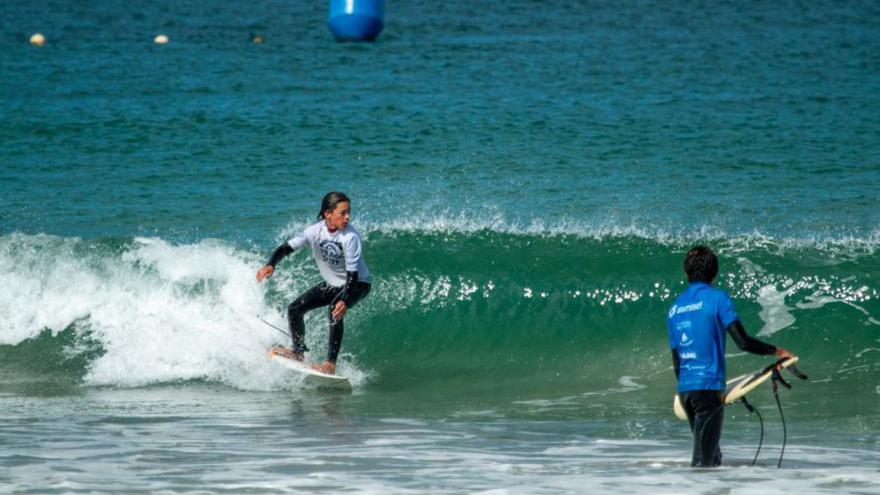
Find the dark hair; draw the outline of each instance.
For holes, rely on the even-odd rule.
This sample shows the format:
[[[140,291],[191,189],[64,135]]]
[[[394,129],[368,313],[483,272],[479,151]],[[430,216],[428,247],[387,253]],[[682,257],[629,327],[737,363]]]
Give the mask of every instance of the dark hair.
[[[350,202],[350,200],[343,192],[329,192],[324,197],[322,201],[321,209],[317,217],[320,220],[324,218],[324,212],[333,211],[340,202]]]
[[[684,261],[684,269],[689,282],[700,282],[711,283],[718,272],[718,259],[712,250],[707,246],[703,245],[699,245],[688,251]]]

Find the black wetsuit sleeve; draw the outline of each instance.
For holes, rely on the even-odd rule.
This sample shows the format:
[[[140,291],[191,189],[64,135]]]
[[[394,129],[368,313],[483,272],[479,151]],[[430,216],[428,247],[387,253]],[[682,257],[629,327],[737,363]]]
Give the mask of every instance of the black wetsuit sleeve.
[[[344,286],[333,300],[333,304],[340,300],[344,301],[348,306],[348,298],[350,294],[351,289],[358,280],[358,271],[346,271],[346,281]]]
[[[775,354],[777,350],[775,346],[768,344],[749,336],[745,331],[740,321],[736,320],[731,323],[726,329],[739,349],[751,353],[761,355],[768,355]]]
[[[676,379],[677,381],[679,377],[680,367],[680,358],[677,351],[674,349],[672,349],[673,368]]]
[[[286,242],[278,247],[274,252],[269,260],[266,264],[274,267],[277,263],[281,261],[284,257],[290,254],[294,251],[292,247]]]

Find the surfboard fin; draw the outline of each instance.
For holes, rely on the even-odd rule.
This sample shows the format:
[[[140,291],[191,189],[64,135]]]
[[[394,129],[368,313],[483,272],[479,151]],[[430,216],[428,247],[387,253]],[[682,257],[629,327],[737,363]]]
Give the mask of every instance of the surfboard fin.
[[[800,371],[795,365],[790,365],[787,369],[798,378],[802,380],[808,380],[808,376]]]
[[[777,383],[782,384],[785,388],[790,389],[792,388],[790,383],[787,382],[782,376],[778,368],[774,368],[771,379],[773,388],[775,393],[777,387]]]

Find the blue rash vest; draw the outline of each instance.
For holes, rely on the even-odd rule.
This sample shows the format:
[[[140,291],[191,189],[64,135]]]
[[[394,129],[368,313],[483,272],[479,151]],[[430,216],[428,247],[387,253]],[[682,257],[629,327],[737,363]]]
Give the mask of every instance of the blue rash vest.
[[[689,285],[685,291],[678,297],[668,311],[667,322],[670,348],[678,354],[680,361],[680,366],[677,391],[682,392],[697,390],[724,390],[726,376],[725,357],[726,327],[739,318],[727,293],[702,282],[696,282]]]

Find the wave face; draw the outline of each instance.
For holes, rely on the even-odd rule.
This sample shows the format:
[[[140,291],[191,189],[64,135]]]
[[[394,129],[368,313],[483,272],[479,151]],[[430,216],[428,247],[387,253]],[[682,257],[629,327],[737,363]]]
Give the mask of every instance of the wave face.
[[[367,258],[375,277],[374,291],[349,314],[340,368],[359,388],[445,397],[488,395],[526,400],[639,391],[641,395],[623,394],[627,400],[666,405],[673,386],[664,319],[666,308],[685,285],[680,263],[689,244],[669,236],[646,236],[631,232],[599,232],[529,229],[496,230],[448,226],[423,228],[368,226],[363,229]],[[288,341],[258,318],[285,329],[283,309],[291,299],[320,279],[310,257],[299,253],[286,259],[268,284],[256,285],[253,274],[267,256],[267,249],[237,246],[216,239],[178,246],[158,238],[122,238],[90,240],[42,235],[9,234],[0,238],[0,378],[4,389],[32,393],[76,390],[83,386],[137,387],[194,380],[216,382],[248,391],[296,387],[263,358],[264,348]],[[880,385],[880,307],[877,290],[880,261],[873,239],[787,240],[754,235],[704,239],[719,252],[722,272],[715,284],[731,293],[748,332],[798,354],[812,379],[800,396],[819,417],[875,415]],[[317,310],[307,315],[308,344],[318,360],[326,348],[325,315]],[[728,368],[730,376],[762,367],[767,358],[743,355],[730,343]]]

